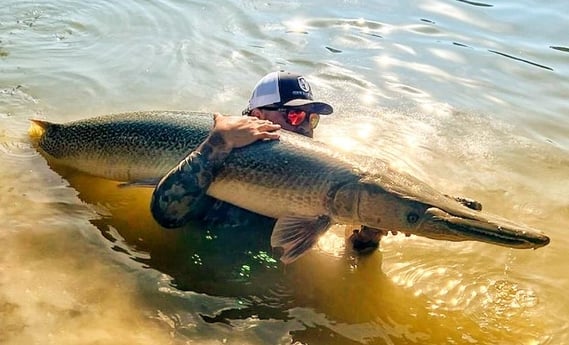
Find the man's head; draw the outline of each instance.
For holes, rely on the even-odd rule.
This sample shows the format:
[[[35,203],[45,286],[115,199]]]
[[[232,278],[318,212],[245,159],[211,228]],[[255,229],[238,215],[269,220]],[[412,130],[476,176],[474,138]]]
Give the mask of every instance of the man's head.
[[[284,129],[296,132],[311,137],[313,136],[313,131],[319,120],[319,115],[330,115],[333,111],[333,107],[324,102],[314,101],[311,87],[304,77],[298,74],[289,72],[280,71],[269,73],[259,81],[253,90],[248,106],[243,112],[244,115],[250,115],[279,124]]]

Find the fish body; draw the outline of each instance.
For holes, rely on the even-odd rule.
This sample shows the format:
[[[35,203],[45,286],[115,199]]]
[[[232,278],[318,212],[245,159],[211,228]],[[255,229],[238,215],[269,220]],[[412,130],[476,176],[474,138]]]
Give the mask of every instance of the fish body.
[[[408,174],[391,167],[386,160],[342,153],[324,144],[291,132],[281,131],[280,141],[261,141],[232,151],[217,174],[207,192],[211,196],[257,213],[277,219],[271,240],[272,245],[285,249],[281,260],[287,263],[296,259],[312,246],[318,237],[334,223],[359,224],[375,229],[404,232],[434,239],[456,241],[475,240],[513,248],[537,248],[549,244],[549,238],[538,231],[468,207]],[[34,120],[30,131],[39,151],[51,161],[100,177],[126,182],[149,181],[156,182],[200,144],[208,135],[213,125],[213,115],[205,113],[161,111],[116,114],[60,124]]]

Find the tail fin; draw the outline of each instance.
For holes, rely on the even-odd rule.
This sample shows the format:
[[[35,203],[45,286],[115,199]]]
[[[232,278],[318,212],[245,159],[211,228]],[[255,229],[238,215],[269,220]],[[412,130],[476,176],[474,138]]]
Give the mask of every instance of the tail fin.
[[[47,121],[35,119],[30,119],[31,123],[29,130],[28,128],[28,133],[31,138],[41,138],[42,136],[49,127],[53,125],[52,123]]]

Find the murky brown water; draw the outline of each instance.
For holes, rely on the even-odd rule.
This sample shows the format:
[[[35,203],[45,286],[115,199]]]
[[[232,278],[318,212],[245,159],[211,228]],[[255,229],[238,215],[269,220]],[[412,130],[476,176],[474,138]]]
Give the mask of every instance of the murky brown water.
[[[562,1],[548,2],[384,1],[283,2],[233,1],[213,3],[204,1],[94,1],[83,4],[71,1],[5,1],[0,11],[0,344],[373,344],[569,344],[569,277],[567,271],[569,240],[564,236],[569,222],[569,80],[568,5]],[[478,243],[450,243],[405,236],[387,237],[378,253],[359,259],[344,251],[343,227],[335,227],[310,254],[284,269],[273,257],[268,242],[270,230],[263,226],[242,231],[189,228],[184,231],[166,231],[155,224],[148,211],[149,189],[118,189],[116,183],[53,168],[33,150],[26,133],[30,117],[62,122],[112,112],[158,109],[203,110],[239,114],[256,79],[278,67],[306,73],[318,96],[335,105],[335,116],[323,118],[316,138],[342,149],[383,157],[450,194],[470,196],[482,202],[487,211],[545,230],[552,240],[550,246],[534,251],[515,250]]]

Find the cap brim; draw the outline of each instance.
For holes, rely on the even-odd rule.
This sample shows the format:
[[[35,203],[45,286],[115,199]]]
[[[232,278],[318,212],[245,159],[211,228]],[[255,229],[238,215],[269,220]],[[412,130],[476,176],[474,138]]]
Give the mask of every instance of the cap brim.
[[[311,112],[323,115],[328,115],[333,113],[333,107],[327,103],[321,102],[305,99],[293,99],[283,104],[283,106],[292,107],[298,107],[309,108]]]

